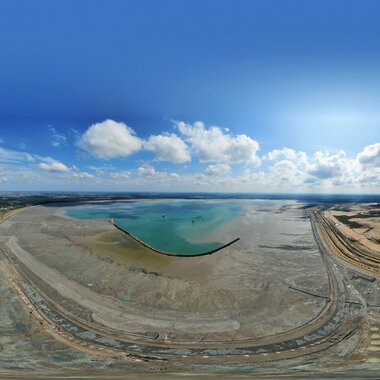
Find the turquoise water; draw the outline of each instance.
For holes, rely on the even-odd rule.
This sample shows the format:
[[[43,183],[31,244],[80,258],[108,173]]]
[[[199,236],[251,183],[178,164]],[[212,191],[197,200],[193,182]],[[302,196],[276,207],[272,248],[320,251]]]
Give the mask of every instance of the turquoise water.
[[[138,202],[123,203],[119,202],[104,204],[90,204],[69,207],[66,212],[68,216],[83,219],[93,219],[114,218],[117,225],[126,230],[148,244],[157,249],[179,255],[189,255],[198,254],[215,249],[228,242],[216,242],[200,243],[200,239],[207,239],[207,235],[219,227],[231,221],[240,214],[242,207],[242,202],[224,201],[169,200],[171,201]]]

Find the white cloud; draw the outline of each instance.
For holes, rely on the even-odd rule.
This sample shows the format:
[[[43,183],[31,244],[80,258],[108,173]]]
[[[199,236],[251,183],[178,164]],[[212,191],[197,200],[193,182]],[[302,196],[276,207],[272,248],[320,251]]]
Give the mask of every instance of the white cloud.
[[[206,174],[214,176],[223,176],[229,174],[231,171],[231,167],[227,164],[218,164],[214,165],[209,165],[206,169]]]
[[[137,173],[141,176],[154,176],[158,173],[157,172],[152,165],[145,165],[143,166],[142,166],[137,169]]]
[[[94,124],[82,135],[79,145],[85,150],[94,156],[99,158],[106,159],[121,157],[126,157],[139,151],[142,146],[142,141],[136,136],[134,131],[125,124],[121,122],[116,122],[112,120],[106,120],[102,122]]]
[[[192,125],[181,121],[176,123],[176,127],[185,138],[186,141],[194,152],[198,154],[201,162],[237,163],[253,163],[256,165],[260,165],[260,160],[257,154],[259,147],[259,143],[248,136],[243,134],[234,136],[225,132],[229,130],[222,130],[221,128],[214,126],[208,128],[201,122],[197,122]]]
[[[335,178],[344,176],[346,177],[350,176],[354,168],[354,164],[352,160],[348,159],[345,152],[341,151],[336,154],[331,154],[327,152],[322,152],[320,151],[315,153],[315,163],[311,165],[309,170],[309,174],[321,180]]]
[[[206,126],[201,122],[190,124],[176,121],[174,133],[163,133],[151,136],[145,140],[139,138],[132,129],[125,124],[109,120],[90,126],[80,138],[78,144],[93,156],[107,160],[119,157],[126,157],[143,149],[154,154],[154,160],[130,167],[126,171],[107,162],[100,167],[86,167],[90,172],[82,172],[75,164],[69,167],[54,158],[27,153],[19,144],[19,150],[11,150],[0,146],[0,182],[8,181],[1,186],[8,187],[19,182],[47,183],[54,184],[45,172],[69,173],[69,175],[53,176],[59,181],[86,185],[85,179],[95,178],[86,184],[101,185],[105,188],[114,186],[120,190],[127,182],[130,189],[147,190],[164,190],[181,189],[181,191],[268,191],[272,192],[291,191],[329,191],[376,192],[380,190],[380,143],[365,146],[356,156],[350,157],[343,151],[336,153],[323,152],[307,153],[284,147],[270,151],[261,158],[265,160],[260,172],[255,172],[252,164],[259,165],[260,159],[257,154],[259,149],[259,143],[245,134],[233,135],[228,129],[215,126]],[[192,160],[192,156],[202,163],[208,163],[203,173],[194,173],[195,166],[182,164],[180,174],[167,172],[155,161],[165,161],[175,163],[185,163]],[[66,135],[72,141],[76,131],[68,132],[65,136],[49,125],[52,145],[58,147],[67,143]]]
[[[275,175],[275,177],[280,178],[288,178],[294,174],[297,170],[296,166],[292,161],[288,160],[282,160],[277,162],[271,167],[272,171]]]
[[[122,180],[129,179],[130,177],[130,172],[128,171],[124,171],[120,172],[114,172],[110,173],[110,177],[117,180]]]
[[[145,189],[152,190],[162,189],[173,190],[174,186],[178,188],[178,185],[183,186],[188,186],[185,177],[179,175],[179,174],[172,172],[171,173],[158,171],[152,166],[148,164],[141,166],[136,169],[137,176],[131,175],[127,185],[132,186],[144,186]]]
[[[380,184],[380,169],[375,169],[367,170],[362,173],[356,178],[356,182],[360,184],[360,185],[369,186],[379,186]]]
[[[306,174],[302,167],[299,167],[295,162],[288,160],[280,160],[275,163],[271,168],[271,172],[272,176],[271,180],[272,184],[277,186],[286,185],[296,186],[302,184],[306,178]]]
[[[176,135],[174,134],[164,134],[158,135],[150,136],[148,140],[144,142],[144,147],[146,150],[154,152],[156,154],[157,160],[162,161],[167,161],[175,163],[182,163],[187,162],[191,160],[189,149],[185,142]]]
[[[374,144],[366,146],[359,154],[358,153],[357,159],[362,166],[367,167],[380,167],[380,143],[376,143]]]
[[[91,174],[86,172],[75,172],[77,173],[73,173],[72,176],[74,178],[83,179],[94,178],[94,175]]]
[[[297,165],[302,165],[307,166],[309,165],[307,155],[305,152],[300,151],[296,151],[293,149],[285,147],[284,147],[280,149],[275,149],[267,153],[263,158],[270,161],[274,161],[280,159],[284,159],[293,161],[297,161]]]
[[[33,156],[26,152],[21,152],[7,149],[0,147],[0,162],[15,162],[30,161],[28,162],[34,161],[34,160]]]
[[[55,128],[50,125],[49,124],[48,129],[49,133],[51,137],[51,145],[54,147],[60,147],[66,145],[67,141],[67,140],[66,136],[58,132]]]
[[[55,161],[57,162],[46,163],[42,163],[38,164],[38,167],[43,170],[54,172],[67,172],[72,170],[62,163]]]
[[[312,189],[315,191],[322,189],[334,190],[334,188],[348,189],[348,185],[351,191],[360,191],[361,187],[374,188],[380,185],[380,169],[378,166],[378,156],[380,148],[380,144],[374,144],[364,148],[361,153],[357,155],[356,159],[348,157],[344,150],[334,154],[327,152],[319,151],[309,158],[305,152],[298,152],[288,148],[276,149],[266,154],[265,159],[276,162],[275,164],[269,167],[269,173],[267,173],[267,187],[276,186],[279,188],[285,188],[286,183],[304,191]],[[302,190],[302,185],[306,187]]]
[[[249,169],[245,169],[240,177],[237,178],[238,183],[240,183],[254,185],[261,187],[266,183],[269,183],[270,181],[269,177],[266,173],[262,171],[258,172],[253,172]]]
[[[265,154],[264,158],[273,161],[271,160],[275,160],[281,157],[282,158],[293,160],[294,160],[297,158],[297,154],[295,150],[285,147],[281,149],[277,149],[270,151],[266,156]]]
[[[335,154],[319,151],[315,153],[313,157],[308,157],[306,153],[287,148],[273,150],[265,155],[265,159],[276,162],[269,167],[270,171],[269,175],[270,181],[268,185],[280,187],[290,185],[297,187],[307,186],[314,188],[323,188],[336,186],[340,186],[344,184],[352,183],[360,168],[357,164],[355,160],[348,158],[345,152],[341,151]]]
[[[33,157],[38,160],[43,162],[50,163],[57,161],[52,158],[53,157],[46,156],[34,155]]]
[[[114,167],[110,165],[98,166],[94,166],[90,165],[92,166],[88,166],[88,168],[94,171],[98,175],[107,175],[111,172],[116,171],[115,167]]]

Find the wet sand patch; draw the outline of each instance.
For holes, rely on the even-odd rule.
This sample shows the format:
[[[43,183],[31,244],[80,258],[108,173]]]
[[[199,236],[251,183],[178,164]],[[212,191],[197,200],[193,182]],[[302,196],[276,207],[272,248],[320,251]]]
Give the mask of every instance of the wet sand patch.
[[[126,266],[126,269],[139,270],[174,277],[182,277],[190,280],[207,281],[207,277],[210,272],[212,263],[215,260],[198,257],[192,258],[160,255],[146,248],[129,238],[119,231],[114,231],[110,232],[105,232],[92,236],[75,236],[71,239],[77,244],[86,248],[93,254],[97,255],[100,259],[110,263],[115,263]]]

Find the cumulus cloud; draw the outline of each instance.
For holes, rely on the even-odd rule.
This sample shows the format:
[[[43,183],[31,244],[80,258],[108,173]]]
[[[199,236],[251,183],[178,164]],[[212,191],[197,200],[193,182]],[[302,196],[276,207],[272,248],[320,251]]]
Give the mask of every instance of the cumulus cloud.
[[[182,163],[187,162],[191,160],[191,156],[188,147],[183,140],[174,134],[164,134],[158,135],[150,136],[148,140],[144,142],[143,146],[146,150],[154,152],[158,161],[167,161],[175,163]]]
[[[39,168],[46,171],[57,172],[67,172],[71,170],[71,169],[67,167],[67,166],[60,162],[54,161],[56,162],[46,163],[42,163],[38,164],[38,168]]]
[[[224,130],[219,127],[213,126],[208,128],[201,122],[197,122],[192,125],[181,121],[176,123],[176,127],[183,136],[194,152],[198,154],[201,162],[239,163],[249,162],[259,166],[260,160],[257,154],[259,147],[259,143],[248,136],[243,134],[234,136],[228,133],[228,130]]]
[[[103,159],[110,159],[120,157],[126,157],[139,151],[142,146],[142,141],[136,136],[134,131],[125,124],[121,122],[116,122],[112,120],[106,120],[102,122],[94,124],[82,135],[79,144],[82,148],[94,156]]]
[[[380,143],[374,143],[376,144],[369,145],[363,148],[363,150],[357,155],[356,160],[358,166],[361,170],[360,174],[355,179],[356,182],[365,187],[371,187],[380,186]]]
[[[284,147],[280,149],[275,149],[267,153],[264,157],[264,159],[271,161],[279,160],[280,159],[284,159],[293,161],[297,161],[297,165],[302,165],[306,166],[308,165],[308,161],[307,154],[304,152],[300,151],[296,151],[293,149],[285,147]]]
[[[178,180],[181,178],[180,175],[174,172],[170,173],[169,172],[169,176],[173,179]]]
[[[227,164],[218,164],[214,165],[209,165],[206,169],[206,174],[214,176],[221,176],[229,174],[231,171],[231,167]]]
[[[0,182],[8,180],[11,184],[23,181],[30,182],[30,178],[50,178],[45,172],[68,173],[54,178],[65,180],[97,178],[90,183],[112,184],[137,189],[173,189],[179,186],[183,190],[189,190],[262,191],[317,191],[335,188],[346,191],[378,191],[380,184],[380,142],[365,146],[356,156],[350,157],[343,151],[336,153],[325,152],[307,153],[284,147],[267,152],[263,157],[263,164],[260,172],[255,172],[254,165],[260,165],[258,142],[245,134],[234,135],[227,129],[214,126],[207,126],[201,122],[190,124],[180,121],[175,123],[175,133],[163,133],[151,136],[144,140],[139,138],[132,129],[123,123],[110,120],[106,120],[90,126],[84,134],[78,136],[80,147],[95,157],[107,160],[114,158],[127,157],[142,150],[154,153],[155,159],[150,162],[146,160],[126,171],[108,162],[100,167],[88,167],[93,174],[82,171],[74,165],[69,167],[54,158],[25,153],[26,148],[19,145],[18,150],[9,150],[0,145]],[[181,174],[166,172],[157,161],[177,163],[191,162],[192,157],[208,165],[202,173],[194,173],[194,167],[182,165]],[[66,136],[71,139],[75,131],[63,135],[49,125],[48,130],[51,137],[51,144],[56,147],[67,144]],[[244,164],[235,172],[232,168],[236,168],[239,164]],[[152,161],[157,168],[151,166]]]
[[[356,179],[356,180],[360,185],[369,186],[379,186],[380,184],[380,169],[375,169],[367,171],[367,170],[360,174]]]
[[[281,149],[276,149],[271,151],[266,155],[263,157],[265,158],[272,161],[273,160],[275,160],[281,157],[282,158],[293,160],[294,160],[297,158],[297,154],[295,150],[285,147]]]
[[[348,158],[345,152],[341,151],[335,154],[319,151],[314,154],[314,156],[308,157],[306,153],[287,148],[273,150],[265,155],[265,160],[274,161],[274,165],[270,166],[271,179],[272,185],[290,184],[294,186],[311,186],[314,188],[322,186],[340,186],[344,184],[352,183],[353,179],[358,173],[358,166],[355,160]]]
[[[304,182],[307,175],[306,175],[304,167],[296,162],[289,160],[280,160],[270,167],[270,182],[269,186],[281,187],[282,185],[287,186],[298,186]]]
[[[144,184],[145,188],[150,190],[160,188],[165,188],[169,190],[173,190],[173,186],[177,186],[179,181],[182,186],[187,186],[185,178],[176,173],[172,172],[171,173],[167,172],[161,171],[156,170],[153,166],[147,164],[137,168],[136,172],[138,176],[131,176],[131,177],[128,183],[129,185],[138,184]]]
[[[110,177],[117,180],[122,180],[129,179],[130,177],[130,172],[128,171],[123,171],[119,172],[114,172],[110,173]]]
[[[340,177],[345,174],[349,175],[353,165],[352,161],[348,159],[345,152],[341,151],[336,154],[331,154],[327,152],[322,152],[320,151],[315,153],[315,163],[311,166],[309,170],[309,174],[317,178],[322,179],[329,179],[333,178]]]
[[[277,162],[271,167],[271,168],[276,177],[281,178],[287,178],[297,172],[297,168],[295,164],[292,161],[288,160],[282,160]]]
[[[363,151],[358,154],[357,159],[362,166],[367,167],[380,167],[380,143],[374,143],[376,144],[369,145],[364,148]]]
[[[153,176],[157,174],[157,173],[153,166],[149,165],[146,165],[139,167],[137,170],[138,175],[143,176]]]

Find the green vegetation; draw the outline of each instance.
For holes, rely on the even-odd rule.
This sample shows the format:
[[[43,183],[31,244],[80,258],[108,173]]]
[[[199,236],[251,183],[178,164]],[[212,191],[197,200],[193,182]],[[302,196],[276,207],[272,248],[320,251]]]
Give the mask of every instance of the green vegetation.
[[[380,210],[371,210],[367,213],[363,214],[362,213],[351,217],[352,218],[373,218],[380,217]]]
[[[350,219],[355,217],[353,216],[339,215],[341,216],[336,216],[334,217],[342,223],[346,225],[351,228],[362,228],[362,225],[354,221],[351,221]]]
[[[353,219],[360,219],[375,218],[379,218],[380,216],[380,209],[376,208],[378,209],[369,210],[368,212],[364,213],[360,213],[353,215],[349,216],[345,215],[335,216],[337,220],[351,228],[359,228],[368,227],[367,225],[363,225],[357,222],[352,220]],[[371,228],[366,231],[367,233]]]

